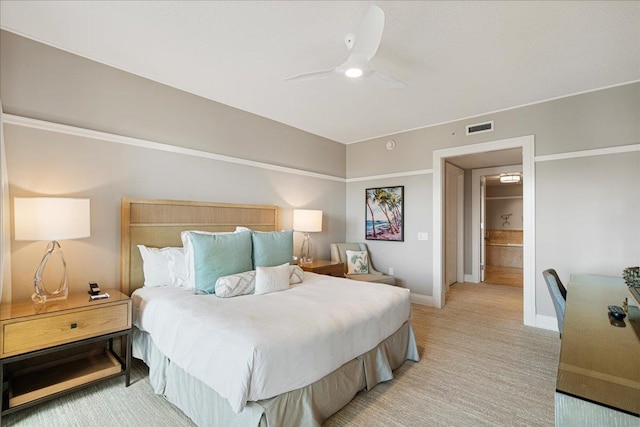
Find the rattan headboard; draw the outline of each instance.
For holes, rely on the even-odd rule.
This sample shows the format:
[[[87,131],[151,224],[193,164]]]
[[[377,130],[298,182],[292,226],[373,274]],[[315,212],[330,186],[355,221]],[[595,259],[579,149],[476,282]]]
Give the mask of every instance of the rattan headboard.
[[[182,246],[180,234],[184,230],[221,231],[234,231],[236,226],[242,226],[262,231],[274,231],[279,229],[279,207],[268,205],[254,205],[165,200],[123,198],[121,214],[121,291],[128,295],[143,285],[142,261],[137,245],[141,244],[152,247]]]

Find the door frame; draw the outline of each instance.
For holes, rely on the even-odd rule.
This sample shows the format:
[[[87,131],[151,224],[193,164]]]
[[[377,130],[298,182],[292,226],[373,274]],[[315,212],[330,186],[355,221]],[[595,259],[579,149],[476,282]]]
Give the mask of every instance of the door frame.
[[[509,173],[522,172],[522,165],[511,165],[507,166],[501,166],[489,168],[472,169],[472,217],[471,221],[472,241],[472,259],[471,281],[478,284],[481,280],[480,270],[481,258],[480,247],[485,243],[482,234],[480,220],[481,199],[480,188],[479,189],[481,176],[492,175],[496,175],[502,173]]]
[[[524,325],[535,326],[535,315],[536,311],[535,296],[535,159],[535,139],[533,135],[525,136],[438,150],[433,150],[433,238],[434,242],[433,259],[433,273],[432,280],[434,305],[441,309],[445,304],[444,278],[443,233],[444,163],[446,158],[464,155],[515,148],[522,148],[523,196],[523,314]]]

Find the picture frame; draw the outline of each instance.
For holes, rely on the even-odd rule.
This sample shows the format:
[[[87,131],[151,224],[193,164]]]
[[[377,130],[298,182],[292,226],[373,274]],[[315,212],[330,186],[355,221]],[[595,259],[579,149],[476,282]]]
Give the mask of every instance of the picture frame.
[[[367,188],[365,191],[365,239],[370,240],[393,241],[404,241],[404,186],[392,186],[386,187]]]

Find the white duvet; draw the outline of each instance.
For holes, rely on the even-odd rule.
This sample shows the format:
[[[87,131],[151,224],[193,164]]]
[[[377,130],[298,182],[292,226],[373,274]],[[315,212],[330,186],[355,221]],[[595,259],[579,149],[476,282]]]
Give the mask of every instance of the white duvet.
[[[263,295],[250,295],[224,299],[211,295],[197,295],[179,288],[140,288],[133,295],[133,323],[140,329],[149,333],[154,343],[171,361],[227,399],[235,413],[242,411],[247,401],[266,399],[311,384],[330,373],[345,363],[370,350],[392,334],[410,317],[409,290],[397,287],[342,279],[306,272],[302,283],[287,290]]]

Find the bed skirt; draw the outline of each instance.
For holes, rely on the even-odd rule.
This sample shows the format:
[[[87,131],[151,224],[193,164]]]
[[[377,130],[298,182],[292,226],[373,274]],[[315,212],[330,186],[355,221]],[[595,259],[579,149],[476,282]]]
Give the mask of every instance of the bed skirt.
[[[358,392],[364,389],[369,390],[379,383],[393,379],[393,370],[401,366],[405,360],[419,361],[419,357],[413,330],[409,322],[405,322],[397,331],[373,349],[345,364],[328,375],[309,385],[271,398],[254,402],[248,402],[243,411],[237,414],[233,412],[228,402],[212,389],[174,364],[157,349],[149,335],[133,326],[133,356],[143,360],[149,367],[149,379],[155,393],[163,395],[173,404],[180,409],[199,426],[232,426],[245,427],[249,426],[272,427],[288,425],[305,426],[320,426],[323,422],[350,402]]]

